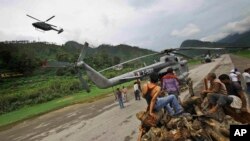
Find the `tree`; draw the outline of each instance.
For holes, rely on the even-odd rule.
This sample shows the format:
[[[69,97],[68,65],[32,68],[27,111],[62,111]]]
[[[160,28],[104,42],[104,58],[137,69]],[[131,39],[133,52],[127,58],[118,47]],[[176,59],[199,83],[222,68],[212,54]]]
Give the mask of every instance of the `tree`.
[[[61,54],[57,54],[56,57],[57,61],[71,62],[69,61],[71,61],[70,56],[69,54],[63,53],[59,53]]]
[[[119,64],[121,60],[119,57],[115,56],[113,58],[113,65]]]
[[[2,61],[2,63],[4,66],[8,65],[12,57],[11,53],[8,51],[3,51],[1,52],[0,53],[0,57],[2,58],[0,58]]]

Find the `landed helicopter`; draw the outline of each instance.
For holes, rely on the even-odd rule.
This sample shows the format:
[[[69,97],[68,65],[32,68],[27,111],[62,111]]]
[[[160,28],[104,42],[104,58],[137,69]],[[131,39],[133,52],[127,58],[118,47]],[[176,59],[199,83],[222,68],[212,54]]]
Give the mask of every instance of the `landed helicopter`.
[[[84,55],[84,50],[83,48],[79,56],[77,62],[73,63],[65,62],[47,62],[44,67],[59,67],[63,68],[67,67],[71,67],[75,68],[82,85],[82,88],[86,90],[87,92],[91,92],[89,86],[85,80],[83,79],[82,74],[79,68],[83,68],[87,73],[87,75],[92,82],[94,82],[97,87],[102,88],[107,88],[123,83],[133,80],[142,78],[147,76],[154,72],[156,72],[161,76],[165,74],[168,68],[172,67],[181,83],[185,83],[189,80],[188,77],[188,71],[187,60],[184,60],[180,57],[175,56],[174,54],[179,55],[186,57],[188,56],[181,54],[175,51],[182,50],[189,50],[198,49],[196,48],[188,47],[190,48],[182,48],[166,49],[160,52],[155,53],[135,58],[105,69],[101,71],[98,72],[83,61]],[[160,61],[148,66],[143,67],[141,68],[124,74],[108,79],[99,72],[101,72],[115,67],[121,65],[146,57],[152,56],[154,55],[162,55],[164,56],[160,57]],[[206,48],[204,46],[201,50],[219,50],[222,48]],[[88,48],[88,43],[85,43],[84,46]]]
[[[54,30],[58,32],[58,34],[62,33],[64,31],[61,27],[61,29],[57,29],[56,30],[57,26],[51,24],[45,23],[47,22],[53,18],[56,16],[53,16],[51,17],[45,21],[42,21],[27,14],[27,16],[38,21],[39,22],[32,23],[32,24],[36,29],[40,29],[44,31]]]

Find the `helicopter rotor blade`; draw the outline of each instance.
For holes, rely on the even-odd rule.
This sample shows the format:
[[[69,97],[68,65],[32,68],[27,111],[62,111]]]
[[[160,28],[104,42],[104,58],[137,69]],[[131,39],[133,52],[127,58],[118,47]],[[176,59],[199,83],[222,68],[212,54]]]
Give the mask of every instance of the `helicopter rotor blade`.
[[[78,61],[82,61],[86,54],[85,50],[84,52],[85,49],[84,48],[88,47],[88,43],[86,41],[83,47],[82,46],[81,52],[79,56],[77,61],[80,62]]]
[[[200,48],[194,47],[182,47],[184,48],[179,48],[179,50],[221,50],[225,48],[221,48],[207,47],[198,47]]]
[[[51,61],[50,62],[46,62],[43,66],[43,67],[50,68],[59,68],[74,67],[75,65],[73,63],[65,62]]]
[[[176,51],[180,49],[178,48],[169,48],[171,49],[166,49],[160,52],[162,54],[168,54],[174,51]]]
[[[172,53],[183,57],[189,59],[193,59],[193,58],[184,54],[174,51],[172,52],[170,53]]]
[[[160,52],[163,53],[168,53],[166,54],[170,53],[175,52],[173,51],[186,50],[221,50],[225,48],[221,48],[207,47],[184,47],[182,48],[174,48],[166,49]]]
[[[44,22],[47,22],[56,16],[53,16],[51,17]]]
[[[129,60],[115,65],[104,69],[98,72],[102,72],[113,68],[127,63],[135,61],[139,59],[141,59],[147,57],[157,55],[162,53],[157,53],[159,52],[155,53],[154,53],[142,56]]]
[[[38,21],[42,22],[42,21],[29,15],[27,13],[26,16],[27,16]]]
[[[86,80],[83,79],[81,71],[78,69],[77,70],[78,72],[78,76],[81,83],[81,87],[87,91],[89,94],[90,90],[90,89],[86,81]]]

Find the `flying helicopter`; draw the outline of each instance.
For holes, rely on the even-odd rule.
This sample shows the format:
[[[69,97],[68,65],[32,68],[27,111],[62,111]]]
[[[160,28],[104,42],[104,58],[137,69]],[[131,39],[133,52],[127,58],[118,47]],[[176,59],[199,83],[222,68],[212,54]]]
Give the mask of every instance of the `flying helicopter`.
[[[142,78],[147,76],[154,72],[158,72],[159,76],[165,73],[169,67],[173,68],[180,82],[185,83],[188,81],[188,71],[187,60],[184,60],[180,57],[178,57],[172,54],[180,55],[186,57],[188,57],[175,51],[182,50],[189,50],[198,49],[196,48],[188,47],[190,48],[180,48],[166,49],[160,52],[155,53],[142,56],[129,60],[111,67],[110,67],[98,72],[83,61],[84,55],[84,49],[82,49],[77,61],[77,62],[73,63],[65,62],[47,62],[45,66],[46,67],[59,67],[63,68],[67,67],[71,67],[75,68],[81,83],[83,90],[84,88],[87,92],[91,92],[89,86],[85,80],[83,79],[82,74],[79,68],[83,68],[87,73],[87,75],[92,82],[94,82],[97,87],[102,88],[107,88],[123,83],[133,80]],[[160,61],[148,66],[143,67],[139,69],[108,79],[104,76],[101,73],[101,72],[115,67],[121,65],[146,57],[152,56],[155,55],[163,55],[160,59]],[[219,50],[222,48],[206,48],[204,47],[201,49],[206,50]],[[85,43],[84,46],[88,48],[88,43]]]
[[[27,14],[27,16],[38,21],[39,22],[32,23],[32,24],[36,29],[40,29],[44,31],[54,30],[58,32],[58,34],[62,33],[64,31],[61,27],[61,29],[57,29],[56,30],[57,26],[50,24],[47,23],[48,21],[55,17],[56,16],[53,16],[49,18],[45,21],[42,21]]]

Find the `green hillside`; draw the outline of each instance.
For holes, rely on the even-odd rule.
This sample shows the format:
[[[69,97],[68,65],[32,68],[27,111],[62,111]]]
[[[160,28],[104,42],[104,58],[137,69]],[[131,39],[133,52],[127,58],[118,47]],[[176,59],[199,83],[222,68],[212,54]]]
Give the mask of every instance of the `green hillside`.
[[[79,55],[80,50],[82,49],[83,45],[73,41],[70,41],[61,46],[55,44],[44,42],[39,42],[17,41],[10,42],[0,42],[0,73],[7,70],[13,72],[17,72],[25,74],[30,74],[37,68],[39,68],[44,61],[50,61],[54,60],[59,61],[75,62]],[[100,70],[130,59],[138,57],[144,55],[154,53],[153,51],[130,46],[121,44],[116,46],[110,45],[101,45],[95,48],[91,48],[89,47],[85,48],[85,54],[84,61],[94,68]],[[149,60],[153,58],[147,58],[143,61],[148,63]]]

